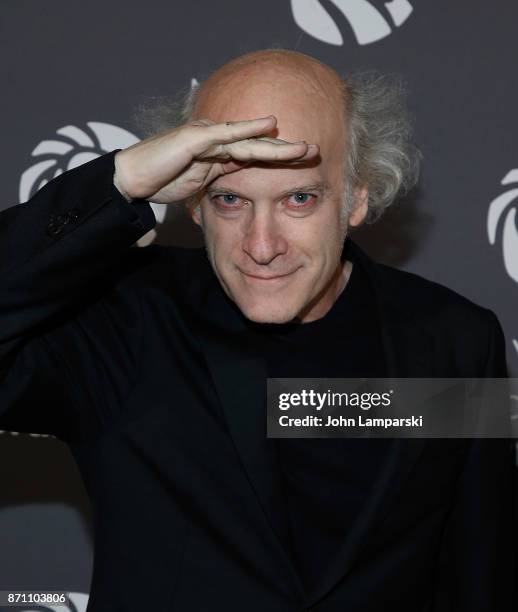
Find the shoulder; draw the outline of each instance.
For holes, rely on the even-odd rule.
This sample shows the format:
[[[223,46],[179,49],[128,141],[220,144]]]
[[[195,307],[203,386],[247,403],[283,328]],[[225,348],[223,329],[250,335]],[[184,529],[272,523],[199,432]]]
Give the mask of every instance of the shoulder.
[[[133,246],[126,252],[117,265],[111,283],[111,294],[116,300],[144,303],[178,305],[183,304],[190,307],[199,303],[204,303],[207,294],[211,292],[218,281],[213,271],[204,248],[190,248],[152,244],[144,247]]]
[[[380,303],[388,307],[393,307],[415,321],[427,326],[434,326],[443,322],[451,324],[462,322],[466,325],[476,325],[481,324],[495,316],[489,309],[472,301],[451,288],[415,273],[406,271],[375,261],[353,240],[349,240],[346,244],[348,251],[348,256],[365,270]]]
[[[380,263],[375,263],[376,275],[382,282],[382,289],[385,293],[385,297],[402,309],[430,324],[434,325],[445,319],[451,323],[460,322],[475,324],[483,323],[495,315],[491,310],[473,301],[454,290],[444,285],[426,278],[418,274],[397,269]]]
[[[496,315],[492,310],[474,302],[451,288],[417,274],[401,270],[379,263],[373,263],[374,269],[373,277],[378,280],[378,289],[382,303],[388,304],[397,309],[427,332],[441,352],[450,355],[457,363],[473,361],[473,366],[479,371],[485,368],[491,354],[499,363],[499,375],[506,376],[501,367],[505,368],[505,341],[501,325]]]
[[[209,263],[203,248],[188,248],[153,244],[145,247],[131,247],[121,260],[116,272],[119,286],[136,289],[164,289],[182,287],[187,291],[196,279],[202,280],[210,275]]]

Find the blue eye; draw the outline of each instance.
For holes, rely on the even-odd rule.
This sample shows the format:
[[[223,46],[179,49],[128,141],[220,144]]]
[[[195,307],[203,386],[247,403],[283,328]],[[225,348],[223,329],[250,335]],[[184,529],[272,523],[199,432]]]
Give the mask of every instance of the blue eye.
[[[289,195],[288,204],[292,209],[300,209],[308,207],[314,204],[314,202],[317,198],[317,196],[311,193],[301,192],[294,192]],[[223,209],[237,208],[237,204],[247,205],[247,201],[242,202],[240,197],[231,193],[224,193],[220,194],[214,194],[210,199]]]
[[[235,208],[240,198],[234,194],[229,193],[227,194],[216,194],[211,197],[212,201],[222,208]]]
[[[291,201],[291,204],[295,204],[295,208],[298,207],[296,206],[301,207],[309,203],[309,200],[314,197],[314,195],[309,193],[302,192],[296,192],[298,193],[293,193],[290,197],[296,199]]]

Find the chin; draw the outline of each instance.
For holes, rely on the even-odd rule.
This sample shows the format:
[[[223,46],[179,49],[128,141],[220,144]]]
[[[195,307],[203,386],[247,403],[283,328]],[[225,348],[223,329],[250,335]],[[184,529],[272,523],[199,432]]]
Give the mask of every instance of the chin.
[[[275,323],[280,324],[289,322],[297,316],[299,309],[291,308],[282,308],[271,306],[258,304],[252,305],[244,305],[237,302],[237,304],[243,315],[251,321],[257,323]]]

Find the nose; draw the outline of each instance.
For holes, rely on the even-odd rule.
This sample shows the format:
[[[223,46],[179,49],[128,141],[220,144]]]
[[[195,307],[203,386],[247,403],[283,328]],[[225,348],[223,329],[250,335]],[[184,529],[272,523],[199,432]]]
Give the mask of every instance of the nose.
[[[256,209],[248,222],[242,245],[243,250],[259,265],[268,265],[276,256],[286,253],[289,245],[283,236],[281,230],[273,212],[267,209],[259,210]]]

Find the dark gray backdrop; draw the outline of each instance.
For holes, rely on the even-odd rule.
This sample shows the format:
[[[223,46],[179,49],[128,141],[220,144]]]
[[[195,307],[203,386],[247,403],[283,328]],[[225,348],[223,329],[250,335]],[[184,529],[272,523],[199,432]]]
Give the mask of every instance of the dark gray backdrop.
[[[422,176],[417,192],[390,208],[383,220],[356,233],[356,239],[373,257],[447,285],[476,302],[495,311],[505,330],[510,373],[518,377],[518,230],[515,217],[518,198],[518,141],[517,137],[518,81],[516,77],[518,5],[514,0],[409,1],[319,0],[243,2],[238,0],[210,1],[91,2],[20,0],[0,3],[0,81],[2,85],[2,170],[0,210],[24,200],[56,172],[143,137],[134,115],[135,108],[149,97],[171,95],[240,53],[275,45],[311,54],[343,73],[362,68],[403,75],[408,84],[410,109],[415,118],[415,139],[424,156]],[[5,433],[0,433],[0,589],[61,589],[88,594],[92,559],[89,506],[80,478],[65,446],[51,438]],[[197,228],[176,214],[172,207],[155,209],[164,225],[158,231],[159,242],[201,243]],[[76,595],[77,610],[85,609],[86,596]]]

